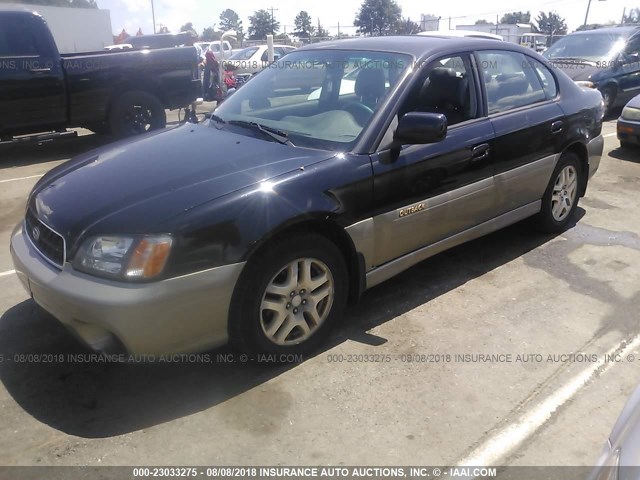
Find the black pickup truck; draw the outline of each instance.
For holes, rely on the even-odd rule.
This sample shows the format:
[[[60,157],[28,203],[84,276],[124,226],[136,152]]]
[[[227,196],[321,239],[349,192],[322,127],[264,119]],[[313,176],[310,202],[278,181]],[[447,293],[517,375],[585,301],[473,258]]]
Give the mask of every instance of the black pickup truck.
[[[166,123],[165,109],[174,109],[188,106],[200,96],[201,86],[198,73],[196,48],[190,47],[164,49],[149,51],[123,51],[111,53],[97,52],[68,55],[60,55],[46,21],[37,14],[25,11],[0,11],[0,142],[12,141],[16,136],[47,132],[60,134],[70,127],[84,127],[99,133],[109,133],[122,137],[164,127]]]

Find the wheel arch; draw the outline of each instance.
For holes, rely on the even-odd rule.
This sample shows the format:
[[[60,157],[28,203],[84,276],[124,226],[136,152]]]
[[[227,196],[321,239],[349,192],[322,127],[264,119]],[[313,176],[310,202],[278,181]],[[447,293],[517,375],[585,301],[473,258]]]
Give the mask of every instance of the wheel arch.
[[[580,161],[582,169],[583,176],[582,184],[580,187],[580,197],[583,197],[586,193],[587,186],[589,177],[589,171],[588,150],[586,145],[582,142],[576,141],[567,146],[562,152],[561,156],[567,153],[572,153],[576,154]]]
[[[342,253],[348,271],[348,299],[350,303],[356,303],[366,287],[365,270],[365,263],[363,255],[358,253],[351,238],[347,233],[330,215],[319,217],[295,219],[279,226],[263,237],[250,248],[245,255],[243,260],[248,261],[256,255],[268,250],[269,246],[284,236],[300,233],[313,233],[323,236],[336,245]]]

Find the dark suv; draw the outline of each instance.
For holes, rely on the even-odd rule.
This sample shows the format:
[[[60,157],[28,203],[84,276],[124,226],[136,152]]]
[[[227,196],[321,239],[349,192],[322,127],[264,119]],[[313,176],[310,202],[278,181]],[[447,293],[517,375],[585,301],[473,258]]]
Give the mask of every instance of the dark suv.
[[[561,39],[543,54],[556,68],[561,69],[581,86],[598,89],[602,94],[607,114],[616,107],[622,106],[640,92],[640,26],[631,26],[627,27],[613,27],[572,33]]]

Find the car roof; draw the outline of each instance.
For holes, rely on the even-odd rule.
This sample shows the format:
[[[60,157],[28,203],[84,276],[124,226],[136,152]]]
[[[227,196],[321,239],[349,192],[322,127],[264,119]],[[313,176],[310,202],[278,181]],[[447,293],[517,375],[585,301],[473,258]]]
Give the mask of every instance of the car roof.
[[[417,58],[428,56],[443,51],[457,50],[488,49],[511,50],[530,53],[530,49],[524,49],[517,45],[506,42],[499,42],[493,39],[489,39],[473,37],[465,37],[408,35],[404,36],[362,37],[323,42],[303,47],[297,50],[335,49],[340,50],[367,50],[394,53],[401,53],[410,54]]]
[[[593,34],[593,33],[602,34],[621,34],[624,36],[630,36],[640,31],[640,26],[620,26],[616,27],[611,27],[601,28],[590,30],[577,31],[570,34],[572,35]]]

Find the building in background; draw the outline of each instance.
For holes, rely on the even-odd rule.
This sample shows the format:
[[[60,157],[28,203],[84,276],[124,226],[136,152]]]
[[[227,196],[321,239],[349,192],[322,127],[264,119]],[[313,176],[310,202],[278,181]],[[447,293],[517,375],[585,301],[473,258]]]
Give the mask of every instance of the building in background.
[[[110,14],[109,10],[82,8],[71,8],[36,5],[14,4],[0,4],[0,10],[24,10],[37,12],[45,19],[53,35],[58,48],[61,53],[71,53],[95,51],[103,50],[107,46],[113,44],[113,35]]]

